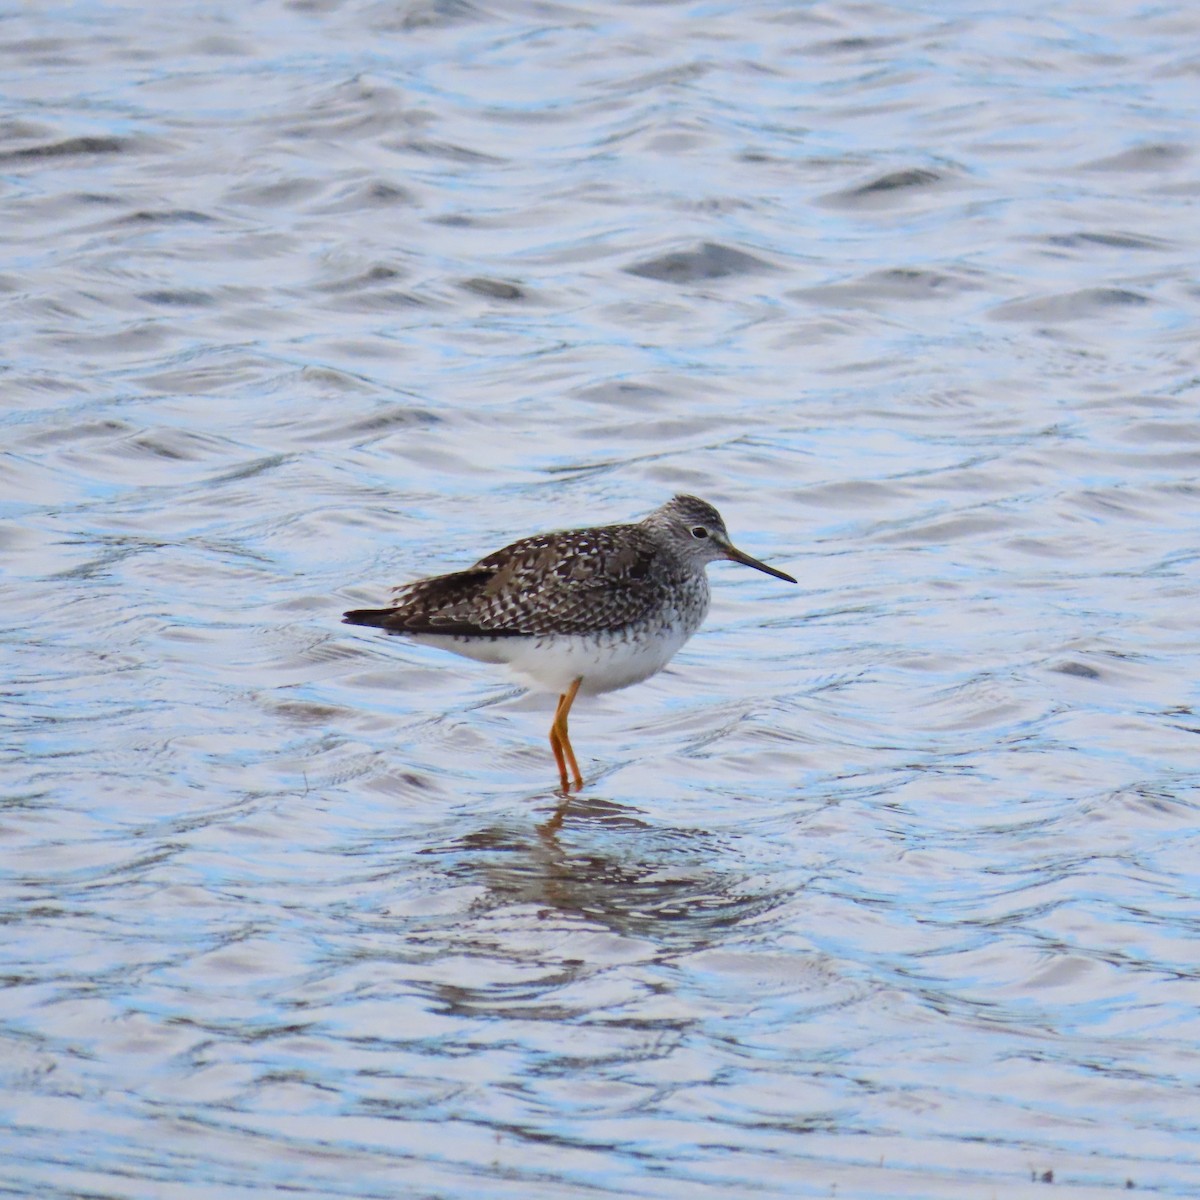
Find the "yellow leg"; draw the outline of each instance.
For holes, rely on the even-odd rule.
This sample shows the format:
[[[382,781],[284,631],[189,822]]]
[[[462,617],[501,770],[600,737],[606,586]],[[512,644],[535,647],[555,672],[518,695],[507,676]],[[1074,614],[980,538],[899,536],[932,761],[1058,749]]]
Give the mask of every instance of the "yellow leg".
[[[572,684],[566,693],[559,698],[555,716],[550,731],[550,741],[559,770],[562,788],[565,793],[569,790],[569,786],[566,766],[570,766],[576,788],[582,788],[583,781],[569,737],[568,726],[569,713],[583,678],[579,677]]]
[[[562,745],[557,728],[558,710],[556,710],[555,720],[551,727],[549,736],[550,742],[560,776],[561,789],[565,794],[569,789],[569,784],[565,760]],[[559,698],[558,709],[562,708],[562,697]]]

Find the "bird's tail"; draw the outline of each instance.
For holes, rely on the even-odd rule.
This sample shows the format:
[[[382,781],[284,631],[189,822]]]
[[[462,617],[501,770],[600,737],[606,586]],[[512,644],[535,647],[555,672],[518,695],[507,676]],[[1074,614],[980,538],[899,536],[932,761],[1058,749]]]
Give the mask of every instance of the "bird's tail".
[[[392,607],[383,609],[363,609],[347,611],[343,615],[343,623],[362,626],[386,628],[388,619],[395,616],[395,611]]]

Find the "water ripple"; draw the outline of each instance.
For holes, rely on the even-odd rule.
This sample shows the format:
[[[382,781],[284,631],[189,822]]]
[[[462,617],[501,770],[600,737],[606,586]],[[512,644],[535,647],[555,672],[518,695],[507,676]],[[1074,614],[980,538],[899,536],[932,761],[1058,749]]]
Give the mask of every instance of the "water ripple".
[[[5,594],[0,911],[6,930],[0,1012],[5,1188],[12,1195],[455,1197],[947,1197],[1197,1193],[1197,616],[1200,425],[1195,413],[1195,16],[1188,8],[1018,10],[659,5],[352,3],[315,4],[22,9],[0,23],[4,382],[0,502]],[[629,519],[680,490],[719,504],[739,544],[798,576],[794,590],[718,565],[707,628],[653,681],[577,708],[571,727],[589,783],[556,823],[546,704],[472,664],[340,626],[341,609],[545,527]]]

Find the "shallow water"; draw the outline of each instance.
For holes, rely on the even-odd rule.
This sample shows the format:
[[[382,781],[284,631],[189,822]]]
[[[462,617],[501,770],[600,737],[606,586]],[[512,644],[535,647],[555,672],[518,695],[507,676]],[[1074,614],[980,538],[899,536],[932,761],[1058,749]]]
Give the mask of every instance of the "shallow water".
[[[277,1191],[300,1197],[1005,1197],[1200,1192],[1198,888],[1200,415],[1197,406],[1199,17],[1189,6],[576,5],[266,1],[249,5],[17,5],[0,15],[0,307],[3,323],[4,756],[0,1187],[4,1194],[206,1200]],[[710,621],[660,677],[576,708],[571,729],[589,782],[555,833],[547,699],[525,698],[490,669],[339,624],[340,610],[544,528],[629,519],[686,489],[718,503],[739,545],[800,577],[799,587],[717,565]]]

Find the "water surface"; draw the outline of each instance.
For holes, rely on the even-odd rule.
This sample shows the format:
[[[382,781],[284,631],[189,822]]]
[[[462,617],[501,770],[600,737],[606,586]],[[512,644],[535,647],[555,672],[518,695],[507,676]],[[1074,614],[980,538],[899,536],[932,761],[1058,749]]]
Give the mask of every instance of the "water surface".
[[[1197,318],[1199,18],[1187,5],[590,4],[262,3],[13,5],[0,14],[0,317],[3,333],[4,698],[0,1191],[25,1196],[219,1200],[278,1191],[297,1197],[1005,1197],[1194,1196],[1200,1188],[1197,924],[1200,436]],[[488,668],[339,624],[340,611],[537,530],[639,516],[679,490],[716,502],[740,546],[798,576],[795,589],[731,565],[713,567],[714,612],[668,671],[638,688],[578,705],[571,727],[588,783],[556,833],[547,700],[526,697]]]

